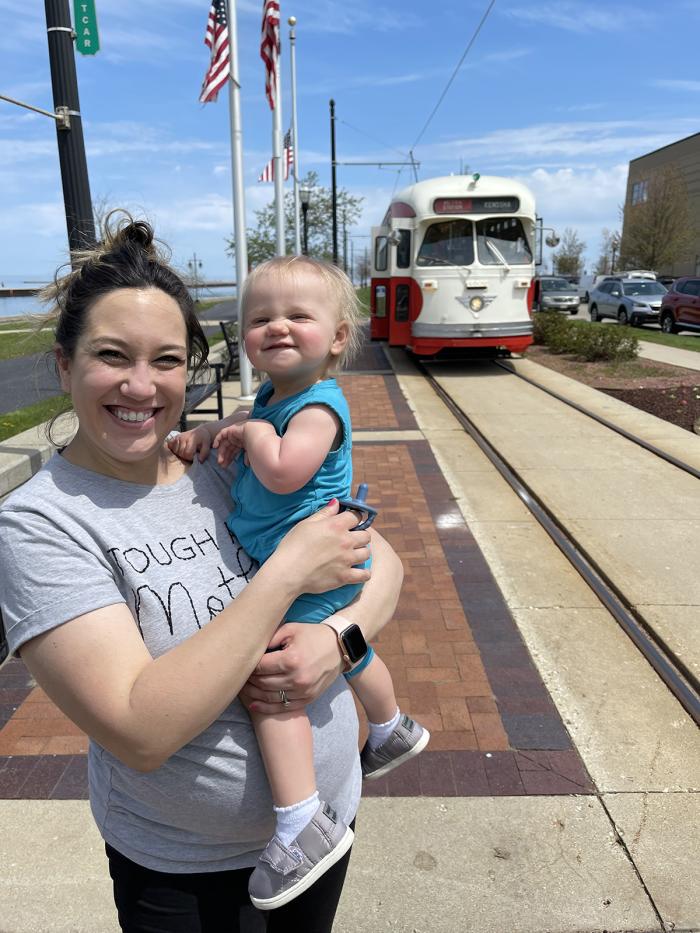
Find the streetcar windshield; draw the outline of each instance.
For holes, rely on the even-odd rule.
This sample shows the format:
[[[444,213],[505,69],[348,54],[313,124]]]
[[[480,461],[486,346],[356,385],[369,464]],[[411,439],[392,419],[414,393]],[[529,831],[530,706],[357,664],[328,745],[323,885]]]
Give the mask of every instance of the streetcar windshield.
[[[442,265],[471,265],[474,260],[473,229],[472,221],[463,219],[454,219],[431,224],[427,229],[420,248],[416,261],[419,266]]]
[[[430,224],[426,231],[416,259],[418,266],[445,265],[470,266],[475,260],[474,231],[476,235],[478,261],[485,265],[507,265],[528,264],[532,262],[532,254],[520,219],[512,217],[499,217],[480,220],[475,223],[466,219],[446,220]]]
[[[520,219],[512,217],[487,218],[476,223],[477,246],[479,262],[486,265],[521,264],[530,264],[532,260],[532,254]]]

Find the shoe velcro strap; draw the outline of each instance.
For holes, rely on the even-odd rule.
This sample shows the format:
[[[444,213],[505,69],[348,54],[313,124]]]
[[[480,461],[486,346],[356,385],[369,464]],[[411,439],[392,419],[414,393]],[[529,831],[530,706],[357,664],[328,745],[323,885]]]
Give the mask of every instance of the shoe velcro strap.
[[[260,861],[267,863],[279,874],[286,875],[295,870],[303,863],[303,857],[296,856],[295,851],[283,845],[277,837],[273,837],[266,847],[260,857]]]

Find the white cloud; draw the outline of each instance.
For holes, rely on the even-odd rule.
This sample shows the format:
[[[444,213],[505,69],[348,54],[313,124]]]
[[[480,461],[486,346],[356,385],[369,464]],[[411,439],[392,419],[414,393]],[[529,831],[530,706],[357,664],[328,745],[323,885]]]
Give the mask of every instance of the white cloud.
[[[13,239],[17,241],[19,231],[29,232],[32,240],[36,237],[47,239],[52,239],[66,233],[66,221],[63,201],[44,201],[33,203],[26,203],[13,206],[12,212],[4,211],[0,212],[0,236],[4,233]],[[26,249],[26,241],[23,241],[22,249]]]
[[[677,90],[695,92],[700,92],[700,81],[696,80],[670,79],[658,79],[650,82],[652,86],[673,90]]]
[[[561,0],[555,3],[542,3],[535,6],[512,7],[507,10],[507,15],[528,23],[544,25],[577,33],[628,31],[631,21],[636,30],[653,22],[652,15],[636,7],[625,8],[616,4],[612,7],[596,7],[589,3],[574,2],[574,0]]]
[[[469,165],[482,165],[486,171],[489,164],[498,166],[505,161],[510,163],[518,159],[533,162],[540,159],[563,158],[575,163],[581,160],[620,158],[631,159],[682,138],[697,128],[697,121],[690,118],[670,119],[660,126],[647,120],[589,121],[535,124],[527,127],[498,130],[472,137],[459,138],[431,145],[421,145],[415,155],[425,164],[449,163],[454,166],[462,153],[469,154]]]

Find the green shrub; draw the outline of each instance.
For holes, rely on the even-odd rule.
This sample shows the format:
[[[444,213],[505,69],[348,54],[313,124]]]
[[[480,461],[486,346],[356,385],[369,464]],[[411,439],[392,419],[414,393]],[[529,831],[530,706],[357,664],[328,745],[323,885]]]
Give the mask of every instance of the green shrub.
[[[616,361],[632,360],[638,357],[639,343],[637,338],[626,329],[619,326],[604,326],[598,323],[586,324],[585,331],[585,339],[581,339],[578,345],[574,351],[578,356],[587,361],[605,360]]]
[[[586,361],[608,360],[619,361],[634,359],[638,354],[638,340],[628,329],[618,326],[605,326],[600,323],[594,323],[583,321],[574,321],[557,312],[547,313],[540,312],[535,315],[533,321],[534,343],[546,345],[553,353],[568,353]]]
[[[538,312],[533,317],[533,335],[535,344],[539,344],[550,345],[550,341],[554,335],[559,333],[569,325],[569,320],[561,314],[557,312]]]

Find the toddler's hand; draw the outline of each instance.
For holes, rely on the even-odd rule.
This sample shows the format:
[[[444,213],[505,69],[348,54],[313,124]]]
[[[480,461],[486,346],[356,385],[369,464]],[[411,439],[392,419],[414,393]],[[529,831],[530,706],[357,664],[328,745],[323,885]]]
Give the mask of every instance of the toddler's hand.
[[[204,462],[207,458],[212,445],[210,432],[205,428],[201,426],[182,433],[172,438],[167,442],[170,450],[183,460],[194,461],[194,456],[198,453],[200,462]]]
[[[231,425],[221,430],[214,439],[213,448],[218,450],[217,462],[224,467],[228,467],[240,451],[244,446],[244,437],[245,423]]]

